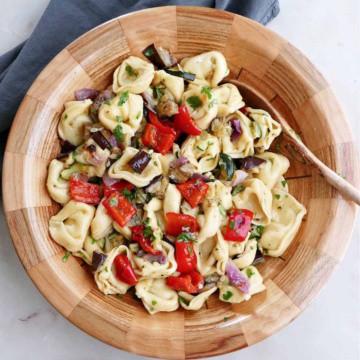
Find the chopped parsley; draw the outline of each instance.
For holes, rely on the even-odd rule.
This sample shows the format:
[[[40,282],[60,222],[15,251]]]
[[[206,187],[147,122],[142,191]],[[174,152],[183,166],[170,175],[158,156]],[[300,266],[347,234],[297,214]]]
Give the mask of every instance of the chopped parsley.
[[[108,267],[106,266],[104,270],[106,271],[104,272],[108,272]]]
[[[112,206],[116,206],[114,207],[118,206],[118,199],[116,198],[112,198],[109,200],[109,204]]]
[[[254,274],[255,276],[255,272],[250,268],[247,268],[246,270],[246,274],[250,279]]]
[[[263,249],[264,254],[267,255],[268,255],[268,249]]]
[[[92,236],[91,239],[91,243],[94,244],[98,241],[96,240],[95,240]]]
[[[118,107],[119,106],[121,106],[126,103],[129,98],[129,93],[127,90],[126,92],[122,92],[119,97]]]
[[[64,114],[64,118],[65,120],[69,117],[68,116],[67,114]]]
[[[65,255],[64,256],[61,260],[62,262],[66,262],[68,259],[71,253],[70,251],[66,251]]]
[[[129,190],[129,189],[125,189],[121,191],[122,195],[126,197],[129,201],[133,201],[135,197],[135,193]]]
[[[281,183],[284,188],[286,187],[287,181],[286,180],[282,180]]]
[[[139,111],[136,116],[136,119],[139,119],[141,115],[141,112]]]
[[[226,212],[224,208],[220,203],[219,206],[218,204],[220,214],[224,217],[226,217]]]
[[[229,223],[229,227],[232,229],[234,229],[235,225],[234,221],[232,221]]]
[[[226,317],[224,317],[223,320],[225,322],[229,319]]]
[[[154,307],[157,303],[156,299],[155,301],[154,299],[152,302],[152,305],[154,305]]]
[[[73,152],[72,157],[74,159],[75,161],[75,159],[78,154],[77,150],[75,149]]]
[[[274,159],[273,158],[269,158],[269,160],[273,165],[274,163]]]
[[[147,58],[148,57],[152,56],[154,54],[154,50],[151,48],[150,48],[148,49],[144,52],[144,54]]]
[[[195,239],[193,234],[191,233],[182,232],[179,236],[178,234],[177,240],[180,241],[187,241],[196,242],[196,239]]]
[[[226,301],[230,299],[233,295],[234,294],[230,291],[226,291],[228,292],[225,294],[223,294],[223,299]]]
[[[264,227],[260,225],[256,226],[253,226],[250,232],[250,236],[249,239],[255,239],[257,240],[261,238],[263,231]]]
[[[110,101],[108,100],[107,100],[103,102],[105,103],[103,104],[110,105]]]
[[[237,186],[236,186],[234,190],[232,192],[232,196],[235,196],[236,195],[243,190],[243,185],[239,185]]]
[[[186,305],[188,306],[189,305],[189,301],[184,298],[183,297],[179,295],[179,298],[180,302],[181,302]]]
[[[144,226],[143,236],[146,238],[150,237],[152,235],[153,231],[151,227],[150,225],[149,227],[150,218],[149,220],[148,216],[144,222],[145,228]]]
[[[201,99],[197,96],[192,96],[188,98],[187,97],[186,101],[190,106],[193,110],[195,110],[203,105],[203,103]]]
[[[212,88],[204,87],[206,86],[202,87],[201,92],[201,93],[205,93],[208,99],[211,99],[212,98],[211,89]]]
[[[177,150],[175,153],[176,158],[179,159],[179,152]]]
[[[165,86],[154,86],[152,87],[153,93],[154,100],[155,99],[160,99],[164,94],[162,90],[165,89]]]
[[[116,126],[114,130],[114,135],[117,140],[117,141],[122,142],[126,141],[125,140],[125,138],[122,127],[120,124]]]
[[[117,115],[116,118],[116,119],[118,123],[122,123],[122,121],[123,121],[121,117]]]
[[[137,74],[131,66],[127,65],[125,68],[125,69],[129,76],[133,77],[137,77]]]
[[[278,201],[279,200],[281,196],[278,194],[276,194],[275,197]]]
[[[197,146],[195,147],[201,151],[206,151],[204,149],[199,146]]]

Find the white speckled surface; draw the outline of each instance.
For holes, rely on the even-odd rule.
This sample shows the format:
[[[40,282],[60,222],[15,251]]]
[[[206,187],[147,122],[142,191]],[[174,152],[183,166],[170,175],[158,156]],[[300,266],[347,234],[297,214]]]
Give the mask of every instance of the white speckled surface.
[[[27,276],[16,254],[9,235],[1,206],[0,213],[0,237],[1,241],[0,264],[0,359],[54,360],[59,359],[75,360],[124,359],[136,360],[145,358],[117,350],[90,337],[75,327],[56,312],[36,289]],[[262,342],[244,350],[216,358],[217,359],[266,360],[271,359],[290,360],[355,360],[360,358],[359,351],[359,256],[360,222],[358,217],[352,240],[343,261],[327,286],[305,313],[283,330]],[[281,14],[268,26],[301,49],[320,70],[329,81],[343,106],[352,128],[356,141],[360,142],[360,121],[359,110],[360,90],[359,86],[360,74],[360,6],[358,0],[281,0]],[[49,0],[0,0],[0,55],[28,37],[46,6]]]

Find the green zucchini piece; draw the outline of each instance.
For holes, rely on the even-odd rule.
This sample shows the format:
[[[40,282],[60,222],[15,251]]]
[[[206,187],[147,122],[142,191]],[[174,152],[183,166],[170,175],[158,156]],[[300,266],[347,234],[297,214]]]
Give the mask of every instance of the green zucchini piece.
[[[89,167],[91,166],[87,165],[78,163],[74,163],[68,168],[64,170],[60,173],[60,177],[66,180],[70,180],[70,179],[74,174],[75,173],[81,172],[84,173],[88,173]]]
[[[224,153],[220,153],[220,156],[219,165],[221,169],[221,177],[227,180],[227,181],[231,181],[234,175],[236,168],[233,159],[228,155]]]

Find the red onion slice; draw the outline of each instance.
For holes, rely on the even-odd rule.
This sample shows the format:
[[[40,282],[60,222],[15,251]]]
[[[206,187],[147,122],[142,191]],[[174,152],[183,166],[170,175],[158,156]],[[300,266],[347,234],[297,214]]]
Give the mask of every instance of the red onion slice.
[[[253,156],[248,156],[242,159],[239,159],[239,161],[244,169],[249,171],[250,170],[261,165],[262,164],[266,162],[266,160]]]
[[[169,167],[170,165],[170,168],[174,169],[179,168],[189,162],[189,160],[187,158],[183,157],[176,159],[170,162]]]
[[[93,100],[95,97],[99,95],[99,91],[94,89],[87,88],[83,88],[83,89],[76,90],[74,93],[76,100],[81,101],[88,99],[89,99]]]
[[[246,294],[249,294],[250,283],[249,282],[246,277],[245,277],[231,260],[228,260],[225,271],[231,283],[237,288],[241,291]]]
[[[120,180],[109,177],[108,172],[109,171],[106,171],[103,176],[103,181],[105,185],[110,187],[111,186],[120,181]]]
[[[154,255],[147,253],[142,257],[142,258],[152,263],[154,262],[158,262],[160,264],[165,264],[167,260],[167,258],[164,254]]]
[[[229,186],[233,187],[238,185],[242,183],[248,176],[248,175],[245,171],[241,170],[236,170],[234,174],[234,176],[230,183],[229,181]]]
[[[204,181],[205,182],[210,182],[215,181],[202,174],[194,173],[191,177],[190,179],[200,179]]]
[[[239,119],[236,119],[234,118],[230,120],[233,130],[232,129],[231,140],[233,141],[237,141],[240,137],[242,133],[241,123]]]
[[[80,181],[87,183],[88,182],[90,178],[86,174],[82,173],[74,173],[73,178]]]

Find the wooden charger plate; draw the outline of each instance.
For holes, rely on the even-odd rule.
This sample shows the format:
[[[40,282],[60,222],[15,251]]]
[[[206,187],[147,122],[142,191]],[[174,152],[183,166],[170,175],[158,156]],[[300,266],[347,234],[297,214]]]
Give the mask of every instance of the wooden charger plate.
[[[356,213],[356,205],[344,199],[312,169],[292,160],[290,169],[286,176],[292,194],[306,206],[308,213],[297,236],[281,258],[269,258],[260,267],[267,290],[252,297],[250,301],[232,305],[222,302],[214,294],[207,302],[207,306],[195,312],[180,309],[175,312],[149,315],[142,305],[127,294],[122,301],[112,296],[104,296],[97,288],[93,278],[82,265],[80,260],[71,256],[66,263],[60,262],[66,251],[51,239],[48,230],[48,219],[59,211],[59,206],[51,200],[45,186],[49,161],[58,155],[60,148],[57,139],[57,123],[65,102],[74,99],[73,91],[85,87],[103,89],[111,83],[113,70],[129,55],[142,56],[140,51],[153,42],[170,50],[179,59],[215,49],[224,53],[231,71],[230,77],[238,79],[254,88],[268,100],[268,107],[280,112],[308,146],[322,161],[356,185],[357,181],[356,152],[348,123],[328,83],[304,55],[284,39],[255,22],[231,13],[206,8],[169,6],[141,11],[114,19],[86,33],[59,53],[42,72],[28,91],[18,111],[8,139],[4,163],[3,196],[6,216],[11,235],[22,264],[38,289],[59,312],[74,324],[89,334],[109,344],[124,350],[148,356],[175,359],[207,357],[227,353],[258,342],[277,332],[298,316],[310,303],[327,281],[342,258],[351,235]]]

